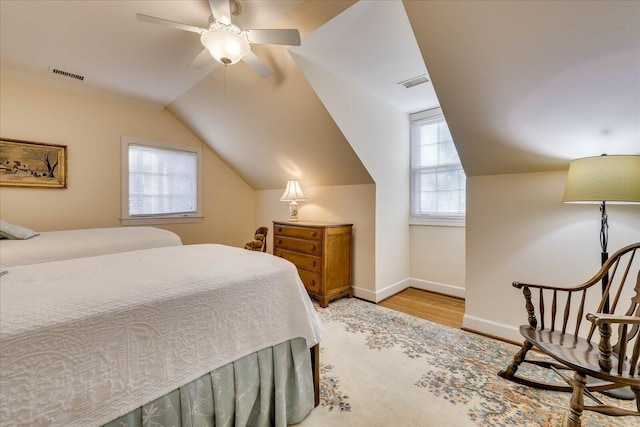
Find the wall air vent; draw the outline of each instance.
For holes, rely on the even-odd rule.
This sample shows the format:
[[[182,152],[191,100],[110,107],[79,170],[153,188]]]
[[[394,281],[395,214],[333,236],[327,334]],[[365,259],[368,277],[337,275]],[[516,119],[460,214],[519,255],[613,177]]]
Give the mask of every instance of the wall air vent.
[[[426,75],[421,75],[416,77],[397,83],[402,85],[406,88],[410,88],[424,83],[428,82],[429,80]]]
[[[49,69],[50,73],[59,75],[75,79],[81,81],[83,81],[85,77],[81,75],[58,69],[59,68],[49,67]]]

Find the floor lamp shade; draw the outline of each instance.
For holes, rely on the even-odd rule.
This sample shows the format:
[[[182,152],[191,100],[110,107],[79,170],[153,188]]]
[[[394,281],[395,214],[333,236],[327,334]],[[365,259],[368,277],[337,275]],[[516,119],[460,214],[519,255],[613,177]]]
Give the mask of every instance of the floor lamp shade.
[[[601,221],[600,234],[601,256],[601,262],[603,265],[608,258],[608,216],[606,210],[606,203],[617,204],[636,203],[640,202],[640,155],[604,155],[573,160],[570,164],[563,199],[564,203],[600,203]],[[603,294],[607,288],[608,278],[606,274],[602,280]],[[603,305],[604,312],[608,312],[609,304],[608,298]]]
[[[573,160],[570,164],[563,198],[563,202],[572,203],[600,203],[604,202],[615,203],[640,203],[640,155],[604,155],[602,156],[584,158]]]

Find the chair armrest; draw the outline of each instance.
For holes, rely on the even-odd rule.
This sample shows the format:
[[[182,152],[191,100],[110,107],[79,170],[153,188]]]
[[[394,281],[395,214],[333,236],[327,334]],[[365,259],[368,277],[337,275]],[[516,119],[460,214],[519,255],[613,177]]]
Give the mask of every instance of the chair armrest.
[[[614,323],[619,324],[623,323],[630,324],[636,324],[640,325],[640,317],[620,315],[599,313],[594,314],[590,313],[586,315],[587,320],[599,326],[605,323]]]
[[[627,325],[640,325],[640,317],[621,315],[597,313],[597,314],[590,313],[585,316],[587,320],[598,326],[600,337],[600,341],[598,345],[599,355],[598,359],[600,368],[605,372],[610,372],[612,368],[612,364],[613,348],[611,344],[612,324],[622,324],[620,340],[618,345],[620,345],[618,358],[624,358],[627,342]],[[621,370],[622,363],[619,359],[619,374]],[[635,359],[633,363],[637,363],[637,353]]]
[[[521,283],[516,281],[512,283],[512,286],[522,290],[525,301],[525,306],[528,316],[528,322],[531,327],[535,329],[538,325],[538,320],[536,315],[534,301],[536,301],[540,308],[540,314],[541,328],[545,329],[544,309],[543,311],[544,303],[543,291],[551,291],[553,294],[553,302],[551,307],[552,315],[551,319],[552,329],[555,327],[556,311],[556,301],[557,295],[566,295],[569,301],[572,292],[582,291],[587,288],[582,285],[571,288],[560,287]],[[569,305],[565,305],[565,313],[564,322],[562,328],[563,334],[565,330],[569,312]],[[536,297],[532,295],[532,289],[538,289],[540,294]]]

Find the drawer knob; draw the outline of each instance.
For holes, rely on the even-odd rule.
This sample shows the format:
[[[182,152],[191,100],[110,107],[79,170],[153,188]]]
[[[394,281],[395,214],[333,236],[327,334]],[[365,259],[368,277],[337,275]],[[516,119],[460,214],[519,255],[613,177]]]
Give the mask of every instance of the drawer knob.
[[[316,283],[315,280],[311,280],[311,283],[309,283],[313,286],[315,286]]]
[[[282,244],[282,240],[280,239],[278,239],[278,244]]]
[[[278,227],[278,232],[282,232],[282,228],[280,227]]]
[[[317,264],[315,260],[312,261],[312,265],[314,268]]]
[[[311,250],[314,251],[315,251],[316,247],[315,245],[311,245]]]
[[[312,237],[315,237],[317,235],[315,231],[312,231],[311,234]]]

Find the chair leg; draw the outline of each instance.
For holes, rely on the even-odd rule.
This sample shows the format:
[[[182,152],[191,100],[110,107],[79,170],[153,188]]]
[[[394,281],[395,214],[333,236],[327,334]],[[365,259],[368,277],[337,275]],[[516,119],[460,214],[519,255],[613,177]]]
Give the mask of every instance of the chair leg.
[[[573,380],[573,391],[570,402],[570,411],[568,417],[567,427],[577,427],[581,426],[581,416],[584,409],[584,391],[586,383],[586,375],[576,370]]]
[[[632,390],[635,396],[637,411],[640,412],[640,387],[631,386],[631,390]]]
[[[520,350],[514,355],[513,360],[506,369],[499,372],[498,375],[503,378],[510,379],[514,376],[518,369],[520,365],[524,362],[527,352],[532,349],[533,345],[528,341],[525,340]]]

